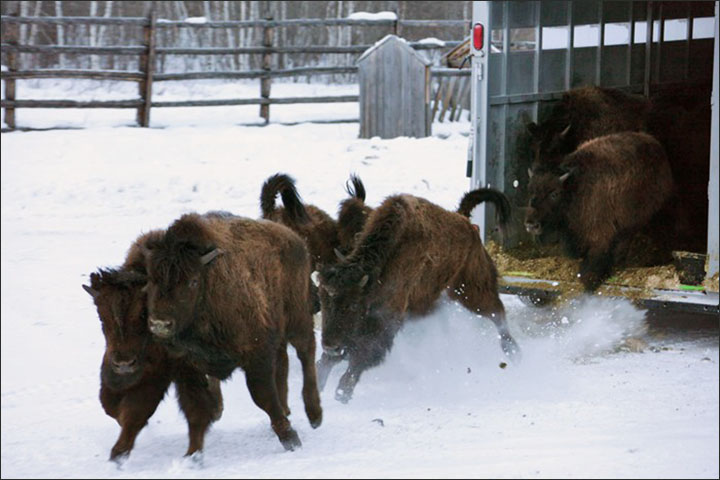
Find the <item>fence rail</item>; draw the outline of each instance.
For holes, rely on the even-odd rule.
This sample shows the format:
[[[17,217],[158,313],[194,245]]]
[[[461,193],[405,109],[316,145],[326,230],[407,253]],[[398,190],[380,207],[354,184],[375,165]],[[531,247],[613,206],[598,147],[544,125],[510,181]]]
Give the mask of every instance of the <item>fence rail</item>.
[[[272,54],[299,53],[328,54],[360,54],[373,45],[324,46],[320,45],[304,46],[273,45],[274,29],[295,26],[388,26],[396,34],[399,27],[435,27],[464,26],[469,32],[470,22],[465,20],[339,19],[261,19],[245,21],[221,21],[193,22],[158,19],[153,7],[147,17],[36,17],[5,15],[0,17],[7,41],[0,46],[7,57],[7,70],[0,72],[0,78],[6,83],[5,96],[0,106],[5,109],[5,121],[9,129],[15,129],[15,108],[137,108],[137,121],[140,126],[148,127],[151,108],[160,107],[260,105],[260,116],[269,122],[269,105],[276,104],[358,102],[358,95],[307,97],[270,98],[271,78],[335,74],[357,74],[357,66],[312,66],[281,69],[272,69]],[[70,78],[127,81],[138,81],[138,98],[108,101],[80,101],[61,99],[25,100],[16,99],[15,80],[20,79],[40,79],[45,78]],[[141,45],[121,46],[25,45],[18,44],[18,28],[21,24],[88,25],[142,26]],[[260,98],[171,101],[152,101],[153,82],[164,81],[196,80],[201,79],[260,79]],[[170,27],[203,28],[242,28],[259,27],[263,29],[263,46],[225,48],[156,47],[157,29]],[[93,55],[126,55],[138,57],[138,70],[46,69],[19,69],[18,53]],[[155,72],[156,58],[160,55],[234,55],[239,54],[262,55],[262,69],[239,71],[208,71],[173,73],[159,73]],[[461,41],[440,42],[408,42],[412,48],[419,50],[443,49],[460,45]],[[433,69],[433,75],[441,78],[469,75],[469,70]],[[444,105],[450,98],[444,98]]]

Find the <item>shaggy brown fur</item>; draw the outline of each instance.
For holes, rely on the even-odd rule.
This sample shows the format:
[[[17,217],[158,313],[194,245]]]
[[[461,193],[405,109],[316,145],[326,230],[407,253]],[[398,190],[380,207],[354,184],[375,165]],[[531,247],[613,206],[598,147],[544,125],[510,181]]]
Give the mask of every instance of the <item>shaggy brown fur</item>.
[[[626,93],[621,90],[594,86],[587,86],[574,89],[565,93],[562,98],[553,108],[548,117],[539,125],[531,123],[527,126],[533,138],[533,168],[550,165],[554,166],[561,162],[566,154],[572,153],[582,142],[604,135],[626,131],[645,131],[647,113],[650,108],[650,102],[642,96]]]
[[[561,170],[542,168],[532,172],[529,187],[530,199],[525,221],[526,229],[532,234],[539,236],[558,231],[570,255],[583,258],[579,277],[587,290],[593,291],[608,277],[613,264],[622,250],[623,245],[638,231],[654,221],[669,236],[673,228],[659,214],[670,199],[674,189],[670,167],[664,150],[657,140],[645,133],[625,132],[596,138],[583,144],[574,152],[566,157],[560,166]]]
[[[320,425],[322,417],[314,360],[315,340],[309,302],[310,259],[304,241],[289,228],[271,221],[186,214],[172,224],[163,239],[148,244],[148,302],[150,331],[176,354],[185,356],[197,368],[207,374],[226,380],[238,366],[244,370],[248,388],[255,403],[269,415],[273,429],[285,448],[291,450],[302,444],[286,416],[290,413],[287,404],[288,342],[294,346],[302,365],[304,380],[302,392],[307,416],[314,428]]]
[[[260,199],[261,203],[262,218],[280,223],[290,228],[306,241],[312,260],[311,271],[315,270],[319,264],[327,264],[332,263],[336,260],[334,249],[339,246],[337,222],[321,209],[312,205],[303,204],[296,190],[295,183],[290,176],[283,174],[275,174],[267,179],[262,187]],[[283,202],[284,208],[275,206],[275,198],[279,192]]]
[[[358,176],[353,174],[350,178],[351,185],[346,182],[346,190],[350,197],[341,202],[338,211],[338,230],[339,250],[344,254],[349,253],[353,248],[358,235],[362,230],[367,219],[373,209],[365,204],[366,192],[363,184],[361,180]]]
[[[324,352],[319,362],[319,377],[323,385],[331,369],[344,355],[348,357],[349,365],[336,390],[336,399],[346,403],[351,398],[354,388],[364,370],[380,363],[392,346],[394,337],[408,314],[426,315],[444,290],[471,311],[487,317],[494,322],[500,334],[502,348],[509,355],[520,352],[508,329],[503,306],[498,294],[496,269],[485,249],[477,232],[464,215],[448,211],[424,199],[409,195],[395,195],[387,198],[369,217],[351,254],[338,264],[322,268],[319,273],[319,287],[323,309],[322,339]],[[471,192],[465,196],[488,199],[476,192]],[[461,203],[465,211],[472,202],[465,199]]]
[[[182,359],[170,358],[163,347],[153,342],[147,326],[147,314],[145,293],[141,290],[146,283],[145,262],[140,247],[150,238],[157,238],[163,234],[159,231],[153,231],[139,237],[130,248],[124,264],[120,269],[102,269],[90,275],[90,286],[83,286],[94,298],[106,343],[101,369],[100,402],[106,413],[117,420],[121,427],[121,433],[111,450],[110,459],[118,462],[129,456],[137,436],[164,397],[171,383],[175,383],[179,405],[187,420],[189,429],[189,444],[186,455],[190,455],[203,449],[204,437],[211,423],[220,418],[223,407],[219,382],[216,378],[208,377],[195,369]]]

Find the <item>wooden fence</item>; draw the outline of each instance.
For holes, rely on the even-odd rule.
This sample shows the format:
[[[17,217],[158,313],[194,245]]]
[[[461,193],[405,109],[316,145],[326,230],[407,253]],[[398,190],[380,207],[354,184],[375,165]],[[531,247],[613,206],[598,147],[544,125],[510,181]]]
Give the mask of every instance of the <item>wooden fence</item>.
[[[326,46],[291,46],[273,45],[274,29],[292,26],[388,26],[395,35],[401,27],[432,27],[465,26],[469,32],[470,21],[461,20],[313,19],[304,19],[232,21],[212,21],[201,23],[178,21],[158,20],[153,7],[147,17],[25,17],[4,14],[1,18],[6,41],[0,47],[6,55],[8,70],[0,72],[0,78],[5,81],[5,96],[0,106],[5,109],[5,122],[9,129],[16,129],[15,110],[19,108],[131,108],[137,110],[137,124],[144,127],[149,127],[151,108],[172,107],[258,105],[261,117],[268,123],[270,104],[358,102],[358,95],[274,98],[270,96],[272,78],[330,74],[357,73],[356,65],[302,67],[283,69],[272,69],[272,55],[286,53],[361,54],[372,45]],[[138,46],[101,46],[19,45],[19,24],[104,25],[140,26],[143,30],[143,37]],[[130,81],[138,82],[139,98],[107,101],[81,101],[61,99],[33,100],[16,99],[16,79],[37,79],[41,78],[70,78]],[[260,97],[254,98],[172,101],[152,101],[153,84],[158,81],[191,80],[196,79],[258,79],[260,83]],[[262,45],[224,48],[156,47],[157,30],[170,27],[191,28],[263,28]],[[19,70],[18,53],[72,54],[85,55],[129,55],[138,57],[138,70],[41,69],[31,70]],[[177,73],[155,73],[157,55],[222,55],[244,54],[262,55],[262,69],[241,71],[208,71]],[[438,49],[456,46],[463,41],[448,41],[441,45],[436,43],[410,42],[411,47],[419,50]],[[470,75],[468,70],[433,69],[433,76],[440,78]],[[433,118],[439,101],[443,103],[442,117],[452,104],[453,95],[442,95],[436,99]]]

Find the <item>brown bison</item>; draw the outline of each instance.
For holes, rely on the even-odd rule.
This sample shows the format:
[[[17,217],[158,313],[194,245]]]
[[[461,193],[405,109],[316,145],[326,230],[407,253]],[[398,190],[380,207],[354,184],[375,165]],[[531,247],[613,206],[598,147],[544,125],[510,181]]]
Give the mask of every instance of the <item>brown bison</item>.
[[[303,204],[297,192],[293,178],[285,174],[278,173],[268,178],[262,186],[260,199],[262,218],[280,223],[290,228],[306,241],[311,257],[311,271],[315,270],[318,263],[323,264],[331,263],[335,261],[334,249],[339,246],[337,222],[324,211],[316,206]],[[275,200],[279,192],[281,196],[284,207],[276,207]]]
[[[232,217],[186,214],[172,224],[161,239],[148,243],[148,319],[150,331],[174,354],[184,356],[195,368],[224,381],[238,366],[244,370],[248,389],[256,405],[268,414],[273,429],[284,447],[290,451],[302,445],[287,417],[290,412],[287,404],[288,342],[293,345],[302,365],[304,379],[302,392],[307,416],[314,429],[321,424],[322,416],[314,361],[315,341],[309,303],[310,258],[303,240],[289,228],[271,221]]]
[[[350,178],[351,186],[350,183],[346,183],[346,191],[350,197],[341,202],[338,211],[338,230],[339,250],[344,254],[349,253],[353,248],[358,235],[362,230],[369,215],[373,209],[365,204],[366,192],[362,181],[357,175],[352,174]]]
[[[574,152],[566,156],[558,168],[541,168],[530,171],[529,193],[530,197],[525,220],[526,231],[538,237],[553,232],[558,232],[570,256],[582,258],[580,278],[586,290],[593,291],[608,277],[615,259],[636,232],[654,222],[663,223],[663,218],[658,215],[670,199],[674,189],[670,167],[663,147],[651,135],[635,132],[623,132],[600,137],[584,143]],[[672,231],[672,224],[661,225],[668,233]]]
[[[565,155],[570,153],[585,141],[608,134],[626,131],[642,131],[646,129],[647,115],[651,107],[651,102],[641,95],[630,94],[618,89],[593,86],[585,86],[565,92],[562,98],[552,109],[548,117],[541,124],[529,123],[528,129],[532,136],[533,157],[533,168],[544,166],[555,166],[562,161]]]
[[[478,202],[489,201],[495,203],[502,223],[506,222],[510,212],[509,203],[502,193],[489,189],[479,189],[469,193],[461,203],[460,213],[450,212],[424,199],[409,195],[392,195],[370,214],[353,250],[345,259],[336,264],[323,267],[318,276],[323,315],[322,342],[324,352],[318,363],[320,381],[323,386],[333,366],[346,356],[350,363],[336,390],[335,398],[345,403],[349,400],[363,371],[382,362],[407,314],[418,315],[427,314],[444,291],[474,313],[486,316],[495,324],[500,334],[502,349],[511,356],[520,352],[508,329],[503,305],[498,294],[496,268],[466,215]]]
[[[137,436],[164,397],[171,383],[175,383],[179,404],[187,420],[189,428],[189,446],[185,455],[202,452],[205,434],[211,423],[220,418],[223,407],[219,381],[200,372],[183,360],[170,357],[166,349],[154,342],[147,326],[146,294],[142,290],[147,281],[141,247],[149,238],[161,236],[163,232],[153,231],[138,238],[129,251],[125,262],[120,269],[102,269],[90,275],[90,286],[82,286],[93,297],[101,323],[106,345],[101,368],[100,400],[103,408],[108,415],[117,420],[121,427],[121,433],[111,451],[110,460],[120,461],[129,455]]]

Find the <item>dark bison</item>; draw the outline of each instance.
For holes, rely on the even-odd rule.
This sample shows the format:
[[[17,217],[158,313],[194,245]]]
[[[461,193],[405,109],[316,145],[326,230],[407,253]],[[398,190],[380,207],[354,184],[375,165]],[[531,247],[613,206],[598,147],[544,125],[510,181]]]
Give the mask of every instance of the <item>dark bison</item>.
[[[172,224],[161,239],[148,243],[148,319],[150,331],[176,355],[182,355],[200,371],[224,380],[238,367],[244,369],[247,386],[254,401],[270,418],[272,427],[284,447],[291,450],[302,445],[287,417],[290,412],[287,404],[288,342],[293,345],[302,365],[304,379],[302,392],[307,416],[314,429],[322,423],[322,411],[318,392],[315,364],[315,340],[309,304],[310,259],[304,241],[290,229],[275,222],[237,217],[209,216],[186,214]]]
[[[538,168],[542,166],[554,166],[563,161],[564,156],[574,151],[580,144],[591,139],[609,134],[627,131],[645,131],[648,113],[651,107],[651,102],[641,95],[630,94],[618,89],[593,86],[587,86],[574,89],[564,93],[562,99],[554,105],[548,116],[540,124],[528,123],[528,130],[532,136],[533,161],[532,168]]]
[[[353,174],[350,176],[351,187],[350,183],[346,183],[346,190],[349,197],[341,202],[338,211],[338,230],[339,250],[344,254],[349,253],[353,248],[358,235],[362,230],[369,215],[373,209],[365,204],[366,192],[362,181],[357,175]]]
[[[570,256],[582,258],[580,278],[586,290],[593,291],[607,278],[617,257],[635,233],[653,222],[659,222],[669,236],[673,226],[664,222],[659,214],[671,198],[674,188],[670,167],[663,148],[657,140],[648,134],[635,132],[624,132],[600,137],[584,143],[574,152],[566,156],[558,168],[541,168],[529,171],[529,207],[526,212],[525,225],[528,232],[537,236],[558,232]]]
[[[278,173],[268,178],[262,186],[260,199],[262,218],[281,223],[296,232],[306,243],[311,256],[311,271],[315,270],[318,264],[327,264],[335,261],[334,249],[339,246],[337,222],[324,211],[313,205],[303,204],[297,192],[293,178],[285,174]],[[281,196],[284,207],[276,207],[275,200],[279,192]]]
[[[489,189],[478,189],[467,194],[461,203],[460,213],[450,212],[424,199],[409,195],[390,196],[370,214],[353,250],[345,259],[336,264],[323,267],[318,276],[323,315],[322,342],[324,352],[318,363],[320,383],[323,387],[333,366],[343,358],[348,357],[349,365],[336,390],[336,399],[345,402],[349,400],[363,371],[382,362],[407,314],[422,315],[429,312],[443,291],[473,312],[486,316],[495,324],[500,334],[502,349],[510,356],[520,352],[508,329],[503,305],[498,295],[497,272],[477,232],[467,217],[473,206],[484,201],[495,202],[502,223],[507,221],[510,211],[509,203],[502,193]]]
[[[219,382],[216,378],[208,377],[181,359],[171,358],[163,347],[154,342],[147,326],[146,294],[142,291],[147,280],[141,246],[150,238],[162,236],[162,231],[153,231],[138,238],[129,250],[125,263],[118,269],[102,269],[90,275],[90,286],[82,286],[93,297],[101,323],[106,345],[101,368],[100,400],[103,408],[108,415],[117,420],[121,427],[121,433],[111,451],[110,459],[117,461],[127,457],[132,449],[136,438],[165,395],[171,383],[175,383],[179,405],[187,420],[189,428],[189,444],[186,455],[202,451],[206,432],[212,422],[220,418],[223,406]]]

